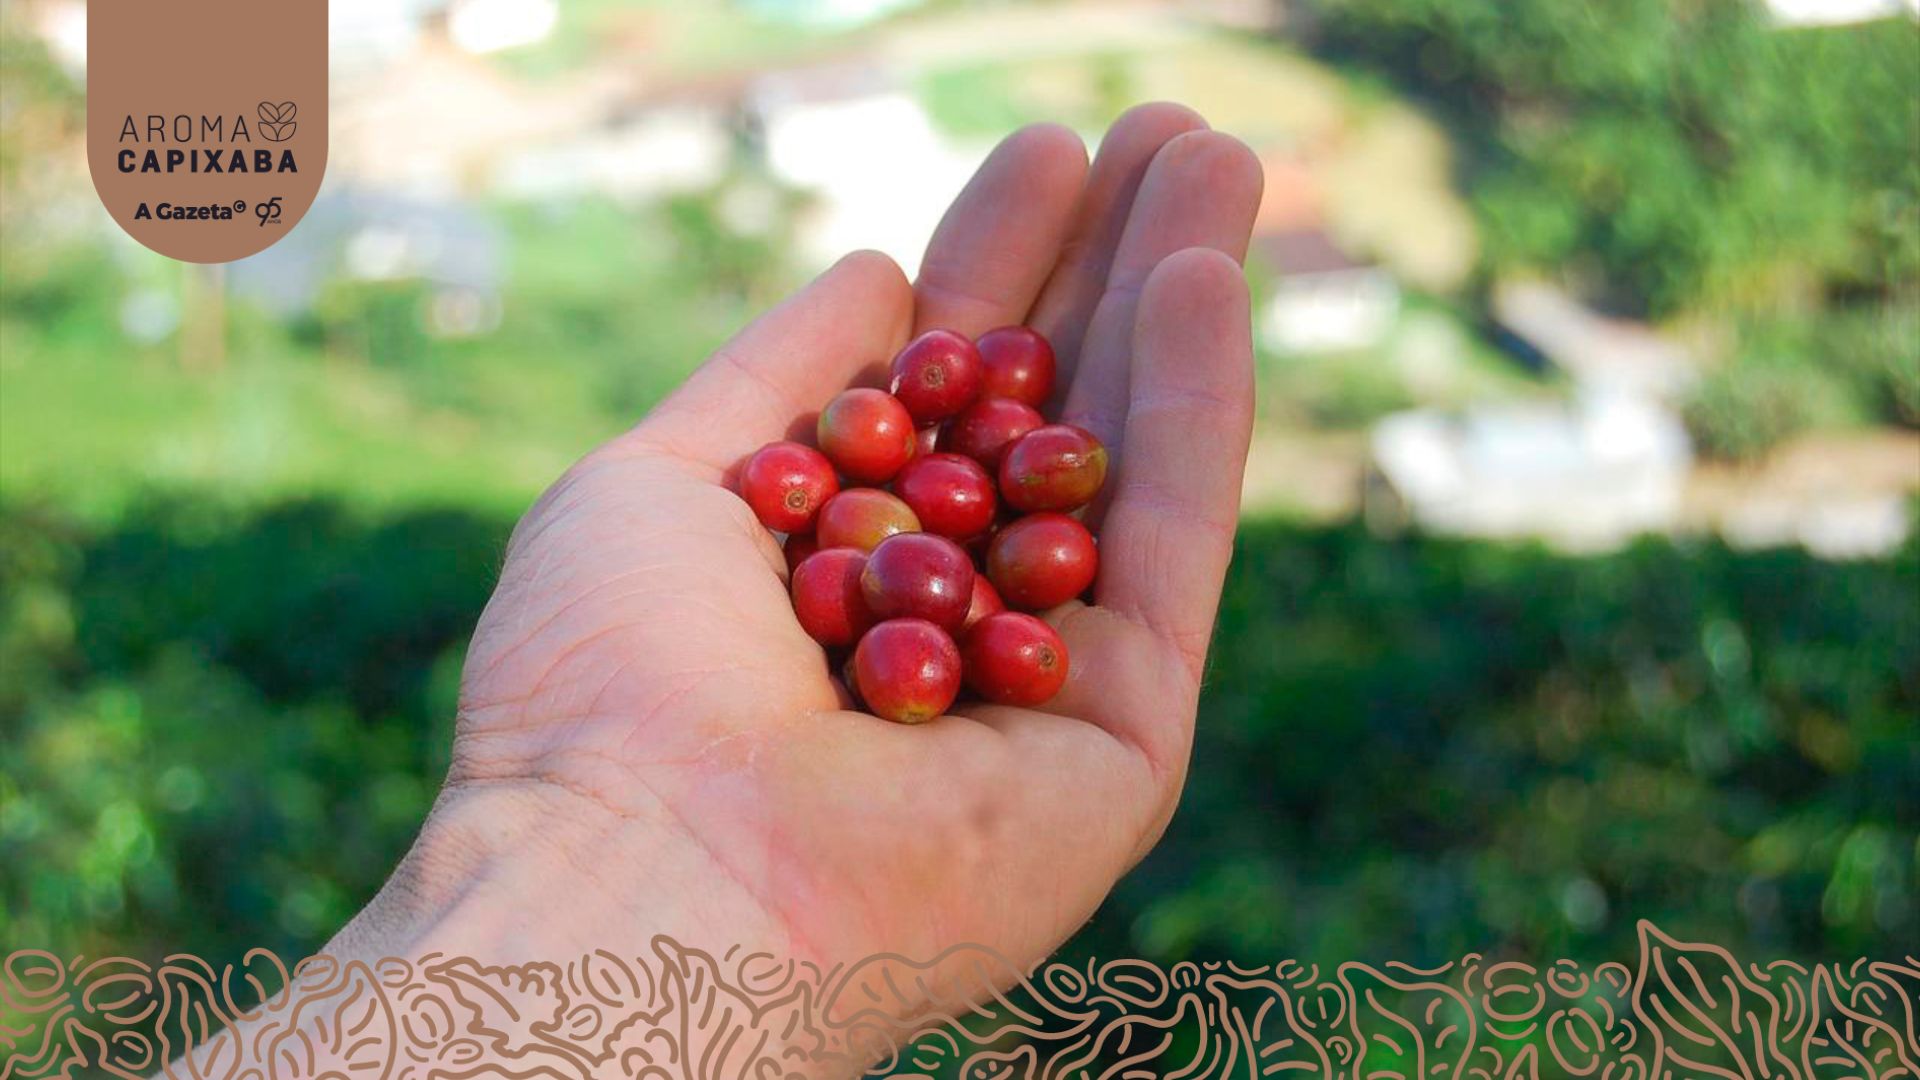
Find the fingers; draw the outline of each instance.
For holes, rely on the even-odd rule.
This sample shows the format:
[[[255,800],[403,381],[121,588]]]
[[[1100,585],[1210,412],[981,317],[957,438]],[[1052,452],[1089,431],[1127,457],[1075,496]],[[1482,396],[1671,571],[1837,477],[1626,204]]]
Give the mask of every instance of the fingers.
[[[1023,321],[1055,263],[1079,200],[1087,169],[1086,151],[1077,135],[1060,125],[1042,124],[1025,127],[1001,142],[985,161],[945,215],[930,241],[915,288],[918,304],[915,332],[937,327],[975,336],[995,327]]]
[[[913,317],[913,293],[898,266],[879,252],[863,251],[847,255],[804,288],[740,331],[624,438],[637,445],[653,447],[719,474],[762,445],[808,429],[819,409],[839,390],[864,378],[873,382],[905,340]]]
[[[895,265],[880,254],[862,251],[849,256],[727,343],[627,437],[633,445],[651,446],[720,474],[762,444],[803,431],[831,395],[857,380],[876,381],[913,326],[917,307],[921,327],[946,326],[974,336],[998,325],[1022,321],[1054,264],[1082,186],[1087,158],[1077,136],[1057,125],[1036,125],[1011,135],[989,157],[938,227],[923,266],[918,301]]]
[[[1258,160],[1239,140],[1211,131],[1194,131],[1175,137],[1158,152],[1144,177],[1108,273],[1104,292],[1092,316],[1062,413],[1067,421],[1085,427],[1118,451],[1124,443],[1134,329],[1141,287],[1160,260],[1187,247],[1204,247],[1221,251],[1235,260],[1243,259],[1263,186]]]
[[[1168,742],[1148,754],[1124,732],[1101,732],[1082,719],[1056,710],[1057,698],[1042,711],[978,703],[963,706],[956,715],[935,722],[953,727],[983,726],[998,734],[1008,746],[999,768],[1025,800],[1043,801],[1047,808],[1035,818],[1048,822],[1045,874],[1065,882],[1094,881],[1101,886],[1090,902],[1097,905],[1107,886],[1149,850],[1176,806],[1188,755],[1187,747]],[[1094,654],[1108,645],[1098,624],[1070,618],[1062,636],[1070,636],[1069,647]],[[1144,678],[1125,678],[1108,692],[1153,692]],[[1090,621],[1098,616],[1097,609],[1084,609]]]
[[[1061,724],[1085,721],[1137,752],[1144,774],[1114,771],[1110,807],[1137,810],[1138,857],[1163,827],[1184,778],[1204,658],[1231,549],[1252,418],[1252,358],[1247,291],[1239,265],[1224,252],[1192,248],[1169,256],[1147,279],[1140,296],[1128,438],[1102,536],[1096,607],[1071,602],[1046,614],[1067,645],[1071,665],[1067,683],[1039,712],[973,705],[959,713],[1023,741],[1061,730]],[[1091,787],[1093,779],[1081,768],[1077,781]],[[1021,756],[1045,761],[1038,748]]]
[[[1046,614],[1065,642],[1071,663],[1068,681],[1056,696],[1036,711],[972,702],[957,709],[957,716],[993,729],[1016,745],[1015,760],[1035,772],[1035,790],[1050,790],[1063,776],[1072,778],[1073,803],[1098,806],[1101,827],[1074,832],[1083,845],[1106,848],[1104,857],[1114,862],[1116,874],[1149,849],[1176,805],[1190,754],[1196,698],[1181,663],[1148,629],[1104,608],[1072,602]]]
[[[1152,160],[1166,142],[1186,132],[1208,127],[1197,113],[1181,105],[1161,102],[1135,106],[1116,120],[1102,140],[1070,230],[1057,263],[1027,321],[1054,345],[1062,388],[1069,383],[1085,332],[1105,287],[1110,266],[1138,190]]]
[[[1126,409],[1125,446],[1102,529],[1101,568],[1096,587],[1097,604],[1147,628],[1178,657],[1197,688],[1232,544],[1253,417],[1253,366],[1247,288],[1239,265],[1227,255],[1211,249],[1189,249],[1168,257],[1148,277],[1141,291],[1133,340],[1131,400]]]

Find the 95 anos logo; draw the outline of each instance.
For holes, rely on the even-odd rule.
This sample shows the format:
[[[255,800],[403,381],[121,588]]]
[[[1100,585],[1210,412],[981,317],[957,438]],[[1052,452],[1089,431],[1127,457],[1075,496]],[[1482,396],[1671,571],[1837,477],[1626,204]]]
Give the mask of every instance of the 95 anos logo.
[[[163,255],[194,262],[224,262],[254,254],[284,235],[303,218],[318,192],[328,154],[327,0],[281,0],[268,27],[249,0],[90,0],[88,7],[88,157],[94,184],[107,212],[131,236]]]

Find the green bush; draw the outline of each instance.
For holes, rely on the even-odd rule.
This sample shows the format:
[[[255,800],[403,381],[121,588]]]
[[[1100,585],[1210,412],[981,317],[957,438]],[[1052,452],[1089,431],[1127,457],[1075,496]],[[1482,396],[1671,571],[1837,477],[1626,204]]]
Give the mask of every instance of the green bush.
[[[1653,0],[1598,5],[1557,0],[1321,0],[1324,53],[1390,79],[1441,110],[1472,150],[1468,175],[1494,266],[1594,270],[1611,296],[1661,314],[1703,305],[1759,311],[1806,294],[1885,298],[1920,283],[1920,132],[1912,83],[1920,26],[1902,17],[1857,26],[1781,31],[1769,25],[1759,3],[1717,0],[1680,5]]]
[[[1189,788],[1164,842],[1119,888],[1077,947],[1107,955],[1363,958],[1436,962],[1474,951],[1538,957],[1629,957],[1637,918],[1755,955],[1897,955],[1920,929],[1914,845],[1920,837],[1920,663],[1920,548],[1883,563],[1825,564],[1793,549],[1740,554],[1718,546],[1649,542],[1607,558],[1572,559],[1529,548],[1424,540],[1378,543],[1357,528],[1311,529],[1273,524],[1243,527],[1212,654]]]
[[[1713,369],[1694,390],[1684,416],[1698,448],[1708,456],[1736,460],[1756,460],[1790,438],[1844,413],[1843,392],[1832,376],[1810,365],[1767,358],[1750,360],[1742,359]]]
[[[502,523],[459,514],[418,513],[376,522],[327,505],[301,504],[240,518],[204,505],[149,506],[109,532],[87,532],[48,512],[16,506],[0,513],[0,746],[0,866],[0,939],[73,953],[157,957],[176,949],[232,957],[251,942],[298,956],[312,949],[369,898],[410,841],[444,772],[461,649],[490,585],[506,532]]]
[[[1851,382],[1851,391],[1864,415],[1870,419],[1910,427],[1920,427],[1920,305],[1888,305],[1884,307],[1825,318],[1817,347]]]
[[[1386,415],[1421,403],[1402,377],[1378,350],[1355,354],[1331,356],[1263,356],[1260,366],[1262,384],[1259,396],[1264,412],[1285,422],[1303,420],[1315,427],[1339,429],[1360,429]]]
[[[1686,418],[1700,448],[1710,456],[1739,460],[1757,459],[1785,440],[1806,430],[1880,423],[1920,426],[1920,309],[1889,304],[1852,310],[1746,319],[1738,330],[1734,358],[1709,372],[1688,401]]]
[[[1920,746],[1911,729],[1920,701],[1920,549],[1881,563],[1826,564],[1800,554],[1651,543],[1609,558],[1574,560],[1527,548],[1419,540],[1382,544],[1360,531],[1270,524],[1243,530],[1207,681],[1191,783],[1165,843],[1116,892],[1071,950],[1104,955],[1447,959],[1471,949],[1596,959],[1624,956],[1639,916],[1757,955],[1893,955],[1915,932]],[[17,503],[0,511],[0,851],[0,939],[68,953],[235,956],[255,945],[304,954],[371,896],[412,837],[445,768],[461,650],[488,592],[510,522],[484,514],[415,512],[384,519],[312,502],[245,514],[177,502],[150,506],[103,530]]]

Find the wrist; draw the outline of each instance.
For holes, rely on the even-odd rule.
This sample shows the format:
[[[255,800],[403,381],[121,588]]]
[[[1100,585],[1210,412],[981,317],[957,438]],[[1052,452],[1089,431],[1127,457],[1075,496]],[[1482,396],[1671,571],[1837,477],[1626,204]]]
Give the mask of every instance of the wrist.
[[[412,848],[376,897],[291,979],[285,991],[188,1055],[202,1072],[269,1063],[296,1052],[319,1074],[342,1074],[403,1060],[455,1072],[483,1065],[550,1063],[558,1076],[642,1071],[651,1063],[674,1075],[757,1075],[773,1064],[781,1076],[856,1075],[874,1055],[823,1024],[821,967],[779,951],[769,919],[716,890],[698,860],[647,815],[611,814],[566,790],[540,783],[452,784],[437,801]],[[671,899],[690,895],[711,900],[706,910],[692,910]],[[183,1061],[170,1074],[194,1075]],[[344,1045],[334,1035],[357,1031]]]
[[[411,849],[373,900],[328,943],[323,953],[342,959],[469,957],[485,965],[554,962],[604,951],[624,956],[642,955],[663,934],[681,945],[720,953],[734,946],[812,962],[752,896],[715,869],[705,851],[682,840],[670,814],[644,805],[609,806],[591,795],[554,782],[515,779],[457,782],[443,789]]]

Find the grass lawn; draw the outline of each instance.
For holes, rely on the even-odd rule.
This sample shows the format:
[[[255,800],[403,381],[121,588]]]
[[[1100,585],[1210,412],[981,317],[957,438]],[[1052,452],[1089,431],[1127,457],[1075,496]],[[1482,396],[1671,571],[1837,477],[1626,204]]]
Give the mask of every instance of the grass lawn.
[[[248,506],[317,495],[372,509],[441,505],[517,513],[578,455],[632,423],[762,301],[756,284],[710,285],[711,275],[680,273],[681,252],[712,237],[695,237],[673,212],[637,214],[591,203],[563,211],[497,207],[511,250],[498,331],[468,340],[439,340],[420,330],[415,287],[365,282],[331,287],[315,313],[281,327],[236,302],[229,307],[227,358],[216,371],[184,364],[178,337],[143,346],[121,334],[118,310],[131,278],[102,263],[52,317],[37,316],[32,294],[17,293],[0,319],[0,496],[55,504],[90,518],[113,518],[144,497],[187,493]],[[175,267],[153,279],[173,296],[182,295],[185,271]],[[779,280],[778,260],[768,260],[765,276]]]

